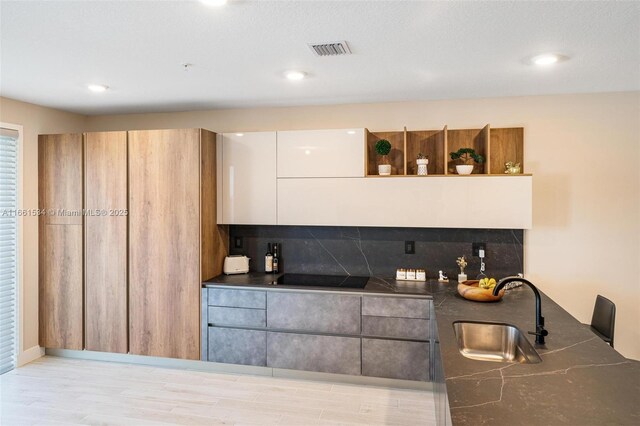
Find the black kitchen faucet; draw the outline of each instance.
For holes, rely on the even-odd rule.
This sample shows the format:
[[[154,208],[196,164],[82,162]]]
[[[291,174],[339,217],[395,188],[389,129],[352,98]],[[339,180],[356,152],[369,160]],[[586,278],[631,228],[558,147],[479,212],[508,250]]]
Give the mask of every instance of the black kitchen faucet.
[[[518,281],[528,285],[534,293],[535,297],[536,319],[536,332],[528,332],[528,333],[536,336],[535,343],[542,345],[545,343],[544,337],[548,335],[548,331],[544,327],[544,318],[541,313],[541,298],[538,289],[529,281],[523,278],[516,276],[511,276],[501,279],[494,288],[493,295],[497,296],[500,290],[507,284]]]

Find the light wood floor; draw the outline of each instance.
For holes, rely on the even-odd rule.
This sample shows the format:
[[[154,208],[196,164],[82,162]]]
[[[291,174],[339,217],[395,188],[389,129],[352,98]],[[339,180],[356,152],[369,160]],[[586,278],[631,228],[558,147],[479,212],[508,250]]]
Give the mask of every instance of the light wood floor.
[[[0,424],[4,426],[41,424],[140,425],[179,424],[197,425],[280,424],[295,425],[358,424],[435,425],[433,394],[428,392],[243,375],[234,375],[52,357],[44,357],[25,366],[0,376]]]

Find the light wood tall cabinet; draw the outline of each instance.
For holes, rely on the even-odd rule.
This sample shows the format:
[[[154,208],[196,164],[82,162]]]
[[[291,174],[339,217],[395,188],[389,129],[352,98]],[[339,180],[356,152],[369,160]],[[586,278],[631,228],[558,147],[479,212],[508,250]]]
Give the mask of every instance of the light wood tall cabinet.
[[[109,132],[85,133],[84,138],[84,201],[85,211],[84,250],[85,302],[85,348],[88,350],[119,353],[126,353],[128,349],[127,298],[128,287],[127,272],[127,204],[127,131]]]
[[[228,234],[225,227],[217,225],[216,158],[216,134],[202,129],[127,131],[58,135],[41,135],[39,141],[39,207],[47,213],[40,217],[39,273],[40,311],[40,345],[46,348],[61,348],[191,359],[200,359],[200,289],[202,281],[220,274],[228,243]]]
[[[134,354],[189,359],[200,359],[200,289],[202,281],[221,273],[222,259],[226,253],[224,237],[216,224],[215,214],[210,213],[216,211],[215,176],[211,169],[216,163],[215,134],[204,129],[133,131],[129,134],[129,316],[130,352]]]
[[[83,349],[83,243],[82,190],[83,152],[82,135],[78,134],[39,135],[39,207],[43,213],[39,217],[39,342],[42,347],[51,348]]]

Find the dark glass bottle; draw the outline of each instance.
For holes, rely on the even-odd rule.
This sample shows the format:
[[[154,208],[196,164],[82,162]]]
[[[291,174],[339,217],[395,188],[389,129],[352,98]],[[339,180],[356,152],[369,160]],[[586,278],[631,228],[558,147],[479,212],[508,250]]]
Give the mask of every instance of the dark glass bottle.
[[[280,272],[280,259],[278,251],[278,245],[277,243],[273,243],[273,263],[272,261],[273,269],[273,273],[276,274]]]

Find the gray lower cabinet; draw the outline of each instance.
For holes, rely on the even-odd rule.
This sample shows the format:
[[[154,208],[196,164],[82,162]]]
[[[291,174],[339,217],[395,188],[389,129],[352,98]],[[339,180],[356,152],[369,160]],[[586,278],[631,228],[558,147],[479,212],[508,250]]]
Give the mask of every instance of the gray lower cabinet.
[[[216,306],[241,308],[266,309],[266,295],[265,291],[244,290],[226,289],[214,289],[210,288],[208,291],[208,305]]]
[[[422,298],[285,291],[265,291],[219,288],[209,288],[202,291],[202,358],[209,361],[308,371],[421,381],[430,381],[430,322],[431,300]]]
[[[371,316],[429,319],[429,299],[417,298],[364,296],[362,302],[362,315]]]
[[[307,331],[327,333],[359,335],[361,330],[361,297],[356,295],[320,294],[315,293],[269,292],[267,296],[268,328],[277,329]]]
[[[387,378],[420,381],[430,381],[429,350],[429,343],[378,339],[362,338],[362,375]]]
[[[429,339],[430,329],[429,320],[425,319],[399,318],[370,316],[362,316],[362,335],[370,337],[381,337],[400,338],[426,341]]]
[[[267,366],[277,368],[355,375],[361,375],[361,338],[315,335],[289,333],[267,332]]]
[[[208,322],[213,325],[218,326],[224,325],[231,326],[262,327],[266,327],[266,310],[262,309],[232,308],[225,307],[209,306],[208,309]]]
[[[208,360],[216,362],[235,364],[239,364],[261,366],[266,366],[266,331],[238,329],[217,327],[209,327],[208,334]]]

